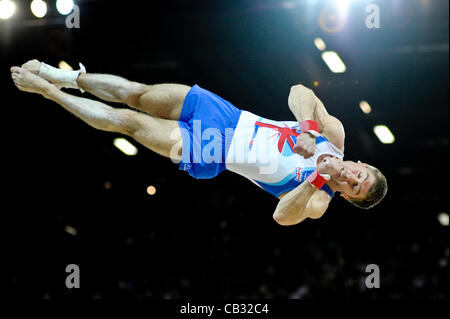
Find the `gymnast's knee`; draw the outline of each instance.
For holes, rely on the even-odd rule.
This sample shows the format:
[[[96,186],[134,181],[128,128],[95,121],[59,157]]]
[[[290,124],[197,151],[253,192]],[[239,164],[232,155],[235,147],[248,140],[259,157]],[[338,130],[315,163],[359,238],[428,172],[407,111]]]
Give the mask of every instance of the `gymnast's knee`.
[[[113,131],[119,133],[130,136],[134,136],[135,132],[139,130],[141,126],[141,122],[139,118],[139,113],[135,111],[127,109],[115,109],[111,117],[111,122],[110,120],[111,125],[109,131]]]
[[[165,90],[161,89],[161,86],[153,84],[154,85],[147,85],[145,91],[139,97],[137,101],[138,105],[138,108],[142,108],[147,109],[158,106],[165,105],[169,104],[170,94]]]
[[[126,92],[123,93],[123,99],[125,103],[131,107],[138,109],[142,108],[141,107],[142,102],[141,100],[144,95],[149,91],[150,85],[146,85],[141,83],[135,82],[130,82],[130,83],[126,89]]]

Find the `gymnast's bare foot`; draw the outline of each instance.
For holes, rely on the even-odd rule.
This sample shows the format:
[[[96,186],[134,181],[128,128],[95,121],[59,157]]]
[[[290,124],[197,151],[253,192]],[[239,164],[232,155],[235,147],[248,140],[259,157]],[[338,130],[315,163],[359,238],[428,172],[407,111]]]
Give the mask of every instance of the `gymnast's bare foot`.
[[[19,67],[11,67],[11,76],[16,86],[19,90],[27,92],[40,94],[45,96],[51,89],[56,88],[53,84],[50,83],[46,80],[31,72]]]
[[[38,75],[40,70],[41,64],[41,62],[35,59],[28,61],[22,65],[22,68],[33,73]]]

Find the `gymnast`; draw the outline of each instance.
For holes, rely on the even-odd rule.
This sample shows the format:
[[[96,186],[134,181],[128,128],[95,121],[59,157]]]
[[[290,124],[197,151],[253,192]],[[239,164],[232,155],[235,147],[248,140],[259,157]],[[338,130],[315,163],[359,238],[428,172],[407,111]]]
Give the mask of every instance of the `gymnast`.
[[[129,136],[152,151],[169,158],[196,179],[213,178],[226,169],[241,175],[280,200],[272,217],[278,224],[286,226],[298,224],[307,218],[318,219],[324,214],[336,192],[352,204],[363,209],[372,208],[384,198],[388,188],[385,176],[375,167],[365,163],[344,160],[344,147],[345,133],[342,123],[335,117],[329,114],[322,103],[311,90],[302,85],[295,85],[290,88],[288,106],[297,121],[274,121],[240,109],[217,95],[196,85],[192,87],[181,84],[166,83],[149,85],[135,82],[113,75],[87,73],[82,63],[79,70],[69,71],[56,68],[37,60],[31,60],[19,67],[15,66],[11,68],[12,79],[19,90],[38,94],[55,102],[94,128],[105,131],[118,133]],[[84,98],[66,93],[60,88],[70,88],[88,92],[105,101],[126,104],[127,108],[116,108],[95,100]]]

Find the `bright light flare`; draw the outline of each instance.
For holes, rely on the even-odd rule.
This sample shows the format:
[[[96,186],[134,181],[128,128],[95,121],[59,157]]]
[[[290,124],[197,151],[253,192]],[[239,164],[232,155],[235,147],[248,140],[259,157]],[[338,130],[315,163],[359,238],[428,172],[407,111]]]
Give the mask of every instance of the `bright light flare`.
[[[47,3],[41,0],[33,0],[30,6],[33,14],[35,16],[38,18],[42,18],[46,15],[47,11]]]
[[[60,61],[58,65],[59,69],[65,70],[68,71],[72,71],[73,69],[68,63],[64,61]]]
[[[1,0],[0,3],[0,19],[6,20],[7,19],[8,19],[15,13],[16,7],[15,3],[9,0]]]
[[[392,133],[387,126],[383,125],[378,125],[373,128],[374,132],[380,141],[384,144],[390,144],[394,143],[395,139],[394,135]]]
[[[449,226],[449,215],[446,213],[441,213],[438,215],[438,219],[441,225],[444,226]]]
[[[156,188],[154,186],[151,186],[147,187],[147,193],[150,195],[155,195],[156,193]]]
[[[369,114],[372,110],[372,109],[368,102],[366,101],[361,101],[359,105],[361,109],[365,114]]]
[[[315,38],[314,41],[315,46],[321,51],[325,50],[326,49],[326,45],[323,39],[321,38]]]
[[[67,233],[73,236],[77,236],[78,232],[78,230],[73,227],[69,225],[66,225],[64,229],[66,233]]]
[[[344,63],[337,53],[333,51],[326,51],[322,53],[322,58],[329,68],[333,73],[343,73],[346,71],[346,67]]]
[[[73,4],[74,4],[72,0],[57,0],[56,5],[57,9],[60,14],[65,15],[69,14],[71,12],[73,8]]]
[[[124,138],[116,138],[113,143],[114,145],[115,146],[125,154],[131,156],[132,156],[136,155],[138,151],[137,148]]]
[[[351,4],[353,0],[333,0],[334,5],[339,15],[343,18],[347,17],[350,7]]]

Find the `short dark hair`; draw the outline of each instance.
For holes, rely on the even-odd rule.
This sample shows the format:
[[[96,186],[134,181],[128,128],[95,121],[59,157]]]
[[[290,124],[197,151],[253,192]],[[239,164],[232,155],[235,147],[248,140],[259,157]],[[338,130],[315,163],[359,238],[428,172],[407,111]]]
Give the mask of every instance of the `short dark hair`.
[[[375,176],[375,181],[371,187],[365,199],[356,199],[349,197],[349,201],[354,205],[360,208],[365,209],[369,209],[377,205],[385,196],[387,192],[388,188],[386,177],[376,168],[372,166],[368,166],[369,171]]]

